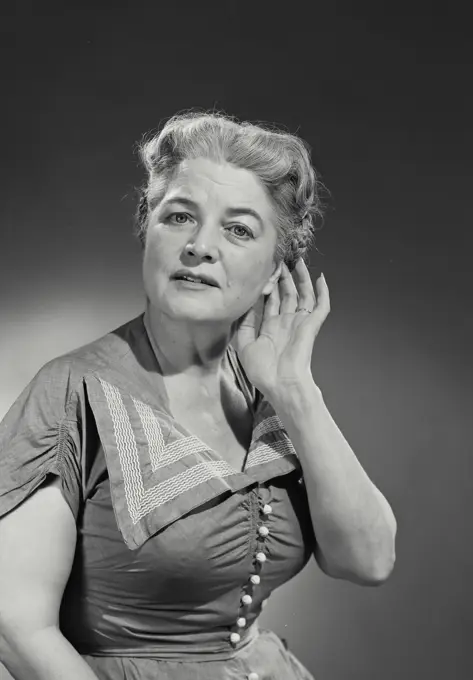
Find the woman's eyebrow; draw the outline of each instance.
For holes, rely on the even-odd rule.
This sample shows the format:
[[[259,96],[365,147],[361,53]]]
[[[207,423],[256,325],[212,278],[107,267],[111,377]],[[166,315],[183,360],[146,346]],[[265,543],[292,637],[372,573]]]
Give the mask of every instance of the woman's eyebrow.
[[[251,208],[241,206],[243,207],[233,207],[227,208],[226,213],[231,216],[242,215],[248,215],[253,217],[263,226],[263,221],[258,212]],[[162,202],[162,207],[172,203],[179,203],[193,209],[199,209],[199,205],[193,200],[183,196],[173,196]]]
[[[240,215],[246,215],[253,216],[260,224],[263,228],[263,221],[261,217],[258,212],[251,208],[247,207],[233,207],[226,209],[226,213],[233,216]]]
[[[178,202],[191,208],[195,209],[199,207],[197,203],[190,199],[186,197],[178,196],[173,196],[162,202],[162,208],[169,204]]]

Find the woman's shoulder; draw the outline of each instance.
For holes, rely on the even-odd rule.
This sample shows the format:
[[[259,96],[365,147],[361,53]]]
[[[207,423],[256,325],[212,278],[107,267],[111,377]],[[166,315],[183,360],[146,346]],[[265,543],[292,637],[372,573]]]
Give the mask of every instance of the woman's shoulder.
[[[130,355],[135,356],[139,350],[139,346],[143,339],[144,329],[142,321],[142,315],[135,318],[108,332],[88,343],[80,346],[50,360],[39,369],[37,376],[40,380],[53,381],[57,387],[67,384],[70,388],[89,374],[106,370],[121,369],[125,366]]]
[[[133,355],[140,336],[140,316],[90,342],[49,360],[39,368],[5,415],[0,426],[0,435],[8,422],[16,415],[24,417],[26,413],[35,411],[41,414],[34,420],[60,420],[79,408],[84,383],[88,376],[99,374],[110,376],[119,375],[127,370],[127,355]]]

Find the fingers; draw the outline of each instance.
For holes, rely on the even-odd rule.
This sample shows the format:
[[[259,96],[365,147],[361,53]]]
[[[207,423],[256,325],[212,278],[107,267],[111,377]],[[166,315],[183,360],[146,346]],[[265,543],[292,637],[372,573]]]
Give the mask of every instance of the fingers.
[[[317,298],[316,309],[318,316],[322,316],[322,318],[326,318],[329,313],[331,308],[330,301],[330,296],[328,286],[323,274],[317,279],[316,284]]]
[[[292,275],[284,262],[281,271],[281,275],[278,281],[279,292],[281,303],[279,313],[282,314],[292,314],[296,311],[298,303],[298,292]]]
[[[280,300],[279,289],[278,284],[274,285],[271,293],[266,299],[264,307],[263,321],[273,316],[276,316],[280,314]]]
[[[301,257],[297,262],[294,271],[296,277],[298,293],[299,296],[298,303],[299,310],[303,308],[312,311],[316,306],[316,297],[311,277],[306,264]]]
[[[265,317],[287,314],[293,314],[299,309],[304,309],[310,312],[317,311],[317,317],[324,319],[330,311],[330,297],[327,284],[323,273],[315,282],[315,291],[310,274],[304,260],[300,257],[292,274],[283,262],[280,278],[265,303]]]

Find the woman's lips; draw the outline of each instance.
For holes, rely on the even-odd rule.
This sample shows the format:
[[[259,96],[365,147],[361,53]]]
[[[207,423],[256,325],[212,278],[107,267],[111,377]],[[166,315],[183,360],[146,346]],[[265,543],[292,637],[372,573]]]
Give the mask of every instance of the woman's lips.
[[[173,279],[176,283],[183,287],[191,289],[207,289],[216,288],[213,285],[201,282],[196,282],[184,279]]]

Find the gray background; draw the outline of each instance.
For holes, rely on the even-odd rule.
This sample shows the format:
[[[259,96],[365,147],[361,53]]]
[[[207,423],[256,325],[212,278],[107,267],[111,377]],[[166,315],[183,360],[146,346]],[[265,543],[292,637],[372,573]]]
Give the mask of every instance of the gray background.
[[[271,597],[260,622],[280,634],[318,680],[470,680],[473,676],[472,627],[472,534],[471,375],[472,317],[470,297],[471,259],[472,57],[466,10],[447,2],[440,14],[415,2],[382,8],[374,3],[285,4],[228,2],[197,4],[130,3],[123,9],[85,0],[78,2],[16,3],[2,10],[2,179],[0,270],[0,416],[46,360],[101,335],[142,311],[139,247],[131,235],[135,190],[142,178],[133,149],[135,140],[181,108],[215,106],[242,118],[276,122],[309,140],[314,160],[333,196],[311,260],[313,279],[323,270],[331,292],[332,312],[316,342],[312,370],[331,412],[370,476],[390,500],[399,521],[397,564],[390,581],[380,588],[364,588],[324,577],[312,559],[303,572]]]

